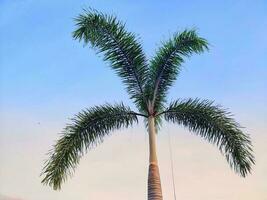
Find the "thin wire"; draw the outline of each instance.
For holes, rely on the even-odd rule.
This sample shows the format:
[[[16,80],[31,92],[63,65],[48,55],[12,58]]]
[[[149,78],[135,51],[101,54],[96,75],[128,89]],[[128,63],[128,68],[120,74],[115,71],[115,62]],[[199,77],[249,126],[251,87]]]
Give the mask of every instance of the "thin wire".
[[[173,158],[172,148],[171,144],[171,140],[169,130],[169,126],[167,131],[168,135],[168,142],[169,146],[170,158],[171,164],[172,180],[173,189],[174,199],[176,200],[176,193],[175,188],[176,188],[175,184],[174,175]]]

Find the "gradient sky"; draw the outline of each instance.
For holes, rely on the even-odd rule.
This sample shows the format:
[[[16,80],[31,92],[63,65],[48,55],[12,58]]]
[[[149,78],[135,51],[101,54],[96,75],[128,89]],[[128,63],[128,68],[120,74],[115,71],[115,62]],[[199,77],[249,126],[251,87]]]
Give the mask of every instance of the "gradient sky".
[[[73,115],[82,109],[107,102],[113,103],[122,101],[131,105],[120,81],[106,63],[90,49],[72,39],[71,33],[74,29],[73,18],[79,14],[83,7],[91,7],[110,14],[115,14],[126,23],[129,30],[138,34],[148,57],[152,57],[160,44],[175,32],[188,28],[197,28],[200,35],[208,40],[211,45],[210,51],[199,56],[194,56],[184,64],[184,68],[171,91],[169,100],[178,98],[197,97],[211,99],[231,110],[246,132],[250,134],[253,142],[257,163],[251,175],[244,179],[234,173],[216,148],[182,128],[174,125],[165,125],[158,137],[158,150],[164,199],[173,199],[172,192],[168,138],[166,133],[170,133],[173,150],[177,199],[192,200],[267,200],[267,146],[267,105],[267,5],[266,1],[227,1],[149,1],[111,1],[59,0],[55,1],[41,0],[0,0],[0,200],[71,200],[75,199],[84,200],[92,199],[133,200],[146,198],[146,185],[148,158],[148,139],[142,124],[129,129],[115,132],[112,137],[108,137],[102,145],[88,153],[81,161],[74,176],[63,187],[61,191],[55,191],[41,184],[39,175],[47,152],[58,138],[58,134]]]

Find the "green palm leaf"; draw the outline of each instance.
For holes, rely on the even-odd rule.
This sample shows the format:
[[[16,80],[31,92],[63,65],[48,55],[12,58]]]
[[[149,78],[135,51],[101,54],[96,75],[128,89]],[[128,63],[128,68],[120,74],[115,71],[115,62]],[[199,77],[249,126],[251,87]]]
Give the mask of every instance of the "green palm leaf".
[[[158,112],[161,110],[166,99],[166,96],[168,89],[173,83],[176,79],[181,69],[181,65],[184,61],[184,57],[188,57],[194,53],[200,53],[209,48],[206,40],[198,36],[195,30],[186,30],[182,32],[174,34],[174,35],[169,41],[165,42],[161,48],[157,52],[155,57],[151,61],[151,66],[149,74],[149,80],[147,83],[146,90],[149,95],[150,100],[154,106],[154,112]]]
[[[223,109],[219,106],[213,104],[213,102],[206,100],[192,99],[182,101],[175,101],[171,103],[167,110],[163,112],[166,120],[182,125],[186,127],[191,131],[195,133],[208,140],[208,141],[217,145],[222,153],[225,154],[227,160],[231,167],[233,167],[236,172],[245,177],[247,173],[251,171],[251,167],[254,162],[254,157],[252,154],[252,147],[250,139],[248,135],[244,134],[241,130],[239,126],[230,115],[230,113]]]
[[[73,32],[73,37],[79,41],[83,40],[86,44],[90,43],[93,48],[97,49],[98,53],[104,53],[104,60],[109,61],[112,67],[122,79],[124,84],[126,85],[127,90],[131,97],[137,105],[141,112],[147,111],[147,103],[143,89],[146,81],[146,76],[148,69],[144,53],[140,44],[133,33],[127,32],[123,23],[118,20],[115,16],[108,16],[93,10],[85,10],[83,14],[79,15],[75,20],[77,29]]]
[[[85,110],[81,112],[73,119],[73,123],[68,125],[63,132],[61,138],[57,142],[43,170],[44,177],[42,182],[51,186],[55,189],[60,189],[61,185],[74,170],[84,152],[89,149],[102,142],[103,138],[107,135],[112,131],[123,127],[127,127],[131,126],[134,122],[137,123],[138,121],[137,116],[140,115],[132,111],[131,111],[129,107],[126,107],[122,104],[113,105],[105,104],[107,105],[94,107],[90,109]]]

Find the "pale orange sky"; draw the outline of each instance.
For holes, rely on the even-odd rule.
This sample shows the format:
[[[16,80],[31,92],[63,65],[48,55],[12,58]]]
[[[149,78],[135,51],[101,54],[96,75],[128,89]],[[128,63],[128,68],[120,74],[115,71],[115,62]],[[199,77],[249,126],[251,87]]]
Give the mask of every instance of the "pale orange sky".
[[[144,133],[145,129],[140,126],[125,130],[114,132],[111,137],[107,137],[104,143],[85,155],[73,176],[63,186],[61,191],[54,191],[50,188],[41,184],[39,175],[47,152],[57,137],[55,133],[61,130],[61,125],[33,123],[35,119],[27,118],[21,119],[15,129],[11,128],[11,123],[6,116],[6,121],[1,121],[1,127],[4,132],[1,136],[0,194],[12,197],[11,199],[0,197],[1,200],[10,200],[18,198],[22,200],[57,200],[61,199],[68,200],[106,199],[119,200],[127,199],[133,200],[146,198],[146,190],[148,155],[147,149],[148,145],[148,138]],[[266,147],[267,137],[262,133],[267,131],[265,127],[252,124],[245,130],[251,132],[257,163],[251,175],[244,179],[235,174],[230,168],[224,158],[215,147],[198,137],[190,134],[182,128],[172,125],[168,125],[163,128],[158,138],[158,152],[164,199],[174,199],[173,195],[167,133],[170,133],[173,152],[175,180],[177,199],[196,200],[249,200],[254,199],[267,200],[267,177],[266,173],[267,167]],[[18,132],[25,132],[20,136]]]

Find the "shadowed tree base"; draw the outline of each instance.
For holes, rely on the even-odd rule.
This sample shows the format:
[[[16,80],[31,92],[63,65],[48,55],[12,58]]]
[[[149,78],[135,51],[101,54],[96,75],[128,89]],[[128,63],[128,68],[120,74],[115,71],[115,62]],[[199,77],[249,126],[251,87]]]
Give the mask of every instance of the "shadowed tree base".
[[[156,164],[151,163],[149,166],[148,183],[148,200],[161,200],[163,199],[162,194],[161,184],[159,170],[158,165]]]

